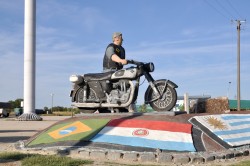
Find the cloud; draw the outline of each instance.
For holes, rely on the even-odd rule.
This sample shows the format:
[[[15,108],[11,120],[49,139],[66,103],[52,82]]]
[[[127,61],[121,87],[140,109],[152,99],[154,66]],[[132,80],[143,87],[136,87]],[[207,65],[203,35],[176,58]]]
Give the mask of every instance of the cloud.
[[[79,13],[80,22],[84,23],[83,24],[83,27],[87,29],[87,31],[92,31],[101,25],[104,26],[109,24],[111,22],[106,18],[105,18],[103,14],[96,8],[90,7],[85,7],[87,8],[83,8]]]
[[[51,21],[57,20],[56,23],[60,25],[64,25],[61,27],[64,28],[68,26],[71,27],[76,28],[80,28],[83,30],[81,31],[90,32],[92,33],[99,29],[101,24],[103,29],[106,26],[110,26],[111,24],[110,19],[106,18],[104,13],[100,12],[102,11],[96,7],[89,6],[77,5],[77,2],[73,3],[72,3],[68,1],[63,1],[66,3],[61,3],[61,1],[48,1],[45,3],[41,3],[37,5],[38,15],[37,13],[39,20],[40,18],[41,22],[46,24],[46,22]]]

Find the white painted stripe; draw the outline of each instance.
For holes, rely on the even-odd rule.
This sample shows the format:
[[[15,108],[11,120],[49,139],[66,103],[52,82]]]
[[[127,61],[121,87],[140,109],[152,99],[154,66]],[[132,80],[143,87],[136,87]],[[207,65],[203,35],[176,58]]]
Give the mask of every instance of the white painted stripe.
[[[229,145],[234,146],[239,146],[247,144],[249,144],[249,140],[246,140],[244,141],[230,142],[228,142]]]
[[[245,121],[250,121],[250,118],[245,118],[247,117],[240,115],[242,116],[233,115],[233,117],[236,116],[234,117],[238,117],[234,119],[234,118],[229,118],[232,116],[220,115],[211,115],[209,116],[197,116],[194,118],[199,119],[204,119],[204,120],[210,117],[212,117],[222,121],[226,123],[238,122]]]
[[[116,127],[111,127],[107,126],[101,130],[98,134],[111,135],[121,136],[130,137],[138,137],[147,139],[165,141],[169,141],[184,142],[193,143],[192,137],[191,134],[178,132],[171,132],[159,130],[149,130],[147,129],[149,133],[147,136],[134,136],[132,135],[133,131],[140,129],[142,128],[134,128]]]
[[[224,139],[238,138],[245,137],[250,137],[250,133],[239,133],[241,134],[236,134],[222,135],[217,135],[220,137]]]

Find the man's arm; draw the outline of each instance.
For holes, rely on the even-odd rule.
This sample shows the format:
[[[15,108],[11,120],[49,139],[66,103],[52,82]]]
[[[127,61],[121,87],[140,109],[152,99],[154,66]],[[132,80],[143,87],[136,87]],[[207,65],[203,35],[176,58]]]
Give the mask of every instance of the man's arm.
[[[123,65],[126,65],[127,64],[127,60],[126,59],[122,59],[118,56],[115,54],[114,53],[111,57],[111,60],[115,62],[120,63]]]

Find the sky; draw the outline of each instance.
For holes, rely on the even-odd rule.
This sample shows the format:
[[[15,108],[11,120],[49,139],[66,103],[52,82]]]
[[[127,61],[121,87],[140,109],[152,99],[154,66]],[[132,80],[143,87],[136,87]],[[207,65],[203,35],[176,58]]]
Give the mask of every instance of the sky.
[[[107,45],[112,42],[112,32],[123,32],[123,46],[126,50],[126,58],[144,62],[153,62],[156,70],[152,73],[153,79],[168,79],[176,83],[178,96],[182,96],[187,92],[190,96],[203,95],[209,95],[213,98],[227,96],[231,99],[237,99],[237,25],[235,20],[247,20],[241,24],[240,38],[241,46],[240,62],[241,72],[241,99],[250,101],[250,90],[249,86],[250,78],[250,36],[249,21],[250,15],[249,8],[250,0],[135,0],[118,1],[112,0],[36,0],[36,95],[35,102],[37,108],[51,107],[53,93],[53,106],[71,107],[71,100],[69,96],[72,85],[69,79],[70,75],[75,74],[97,73],[102,72],[102,60]],[[0,0],[0,101],[5,102],[23,97],[24,59],[24,0]],[[142,104],[148,83],[142,77],[137,104]]]

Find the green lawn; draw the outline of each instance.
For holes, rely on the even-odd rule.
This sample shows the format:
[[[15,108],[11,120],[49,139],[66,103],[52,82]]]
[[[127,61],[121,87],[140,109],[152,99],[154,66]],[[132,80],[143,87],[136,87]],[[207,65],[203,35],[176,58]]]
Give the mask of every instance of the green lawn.
[[[88,160],[73,159],[68,157],[64,157],[53,155],[45,155],[31,154],[27,154],[15,152],[6,152],[4,153],[0,153],[0,158],[1,160],[12,161],[21,161],[22,166],[76,166],[88,164],[92,164],[95,162]],[[2,163],[4,162],[2,161],[1,161]]]

